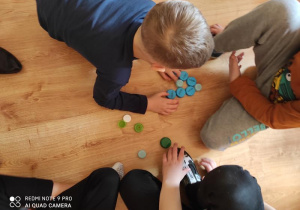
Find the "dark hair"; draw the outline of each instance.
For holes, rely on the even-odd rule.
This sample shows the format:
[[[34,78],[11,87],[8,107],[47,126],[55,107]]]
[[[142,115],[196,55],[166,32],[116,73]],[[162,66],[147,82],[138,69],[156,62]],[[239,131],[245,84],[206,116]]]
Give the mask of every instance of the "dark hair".
[[[264,210],[264,205],[260,187],[257,182],[255,178],[250,175],[248,171],[239,166],[233,165],[224,165],[217,168],[208,173],[202,181],[194,185],[188,186],[187,191],[192,202],[194,206],[201,209],[205,209],[212,210],[216,209],[221,210]]]

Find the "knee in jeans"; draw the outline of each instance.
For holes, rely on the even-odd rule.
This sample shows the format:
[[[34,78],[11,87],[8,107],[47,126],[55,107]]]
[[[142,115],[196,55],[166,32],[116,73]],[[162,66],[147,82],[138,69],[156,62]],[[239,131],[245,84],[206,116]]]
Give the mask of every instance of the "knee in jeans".
[[[111,168],[101,168],[94,171],[90,174],[90,178],[96,180],[103,180],[107,183],[109,183],[113,185],[118,184],[119,184],[120,180],[118,173],[113,169]]]
[[[216,150],[222,151],[229,147],[228,141],[225,138],[222,134],[218,134],[215,132],[205,128],[205,127],[201,130],[200,135],[201,139],[205,146],[211,149]]]
[[[140,179],[147,171],[139,169],[135,169],[130,171],[124,176],[124,179],[123,177],[122,182],[130,184],[134,183],[132,182],[136,183],[136,181]]]
[[[135,169],[130,171],[122,178],[120,186],[120,191],[121,193],[124,189],[128,190],[135,191],[135,189],[139,190],[140,186],[141,185],[138,183],[143,183],[143,179],[145,178],[145,174],[150,173],[144,170],[139,169]]]

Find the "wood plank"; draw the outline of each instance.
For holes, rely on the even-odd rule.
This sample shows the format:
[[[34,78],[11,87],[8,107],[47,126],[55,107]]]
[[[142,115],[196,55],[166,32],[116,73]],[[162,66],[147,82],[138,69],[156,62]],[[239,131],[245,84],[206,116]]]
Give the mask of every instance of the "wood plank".
[[[199,132],[206,120],[220,107],[224,100],[230,97],[228,85],[228,53],[215,60],[208,61],[202,68],[189,70],[189,74],[194,76],[203,86],[203,90],[192,97],[186,97],[180,100],[180,106],[177,112],[170,116],[163,116],[150,112],[145,115],[131,114],[133,120],[123,129],[118,128],[117,123],[126,112],[113,111],[97,106],[92,97],[93,85],[96,77],[95,68],[77,53],[62,43],[50,38],[38,23],[35,1],[17,0],[2,0],[0,12],[0,46],[10,51],[22,62],[24,68],[18,75],[0,75],[0,173],[28,177],[32,176],[70,183],[77,182],[99,167],[109,167],[118,160],[124,163],[126,172],[135,168],[146,169],[161,178],[161,158],[164,151],[159,144],[160,137],[167,136],[185,147],[194,158],[209,157],[215,159],[218,164],[238,164],[249,170],[252,175],[256,177],[261,187],[265,201],[278,209],[300,209],[300,166],[299,162],[300,152],[299,139],[300,129],[276,130],[269,129],[258,134],[245,143],[222,152],[206,149],[200,139]],[[234,19],[246,13],[265,0],[248,0],[244,1],[232,0],[189,0],[201,10],[209,24],[218,23],[225,25]],[[151,71],[149,65],[142,61],[135,61],[130,81],[123,89],[124,91],[149,95],[175,87],[174,83],[163,81],[157,73]],[[251,49],[247,48],[242,71],[254,65],[254,57]],[[143,123],[145,130],[138,134],[134,132],[133,125],[138,122]],[[137,158],[137,152],[141,149],[147,150],[147,158],[142,160]],[[120,197],[117,204],[117,209],[127,209]]]

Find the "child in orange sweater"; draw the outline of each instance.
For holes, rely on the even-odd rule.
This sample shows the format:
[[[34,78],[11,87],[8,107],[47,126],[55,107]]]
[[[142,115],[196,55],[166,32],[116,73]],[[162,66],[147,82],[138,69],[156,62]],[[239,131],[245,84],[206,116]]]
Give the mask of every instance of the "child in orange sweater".
[[[240,70],[239,63],[243,56],[243,54],[236,56],[234,51],[230,58],[230,90],[234,97],[224,102],[220,108],[206,123],[201,131],[201,138],[205,145],[213,149],[223,150],[231,146],[241,143],[258,132],[269,127],[277,129],[300,127],[300,28],[300,3],[296,0],[271,0],[259,6],[249,13],[233,21],[224,29],[218,24],[211,26],[211,31],[214,35],[215,47],[216,52],[228,52],[246,48],[253,47],[258,75],[255,81],[245,76],[240,76]],[[289,62],[292,57],[294,58]]]
[[[271,128],[280,129],[300,127],[300,50],[291,61],[289,66],[281,68],[275,75],[270,94],[269,99],[263,96],[257,87],[254,81],[253,81],[248,77],[240,75],[240,67],[238,64],[243,57],[235,56],[235,52],[233,52],[230,58],[230,90],[232,94],[243,106],[247,112],[257,120]]]

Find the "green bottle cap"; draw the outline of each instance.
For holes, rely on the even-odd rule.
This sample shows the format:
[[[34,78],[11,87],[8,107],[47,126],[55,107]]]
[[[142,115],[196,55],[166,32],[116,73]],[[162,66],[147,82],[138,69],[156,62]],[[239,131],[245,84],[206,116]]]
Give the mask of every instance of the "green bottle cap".
[[[126,122],[124,120],[120,120],[118,123],[118,125],[120,128],[124,128],[126,126]]]
[[[141,123],[136,123],[134,126],[134,128],[135,132],[139,133],[143,131],[144,127]]]
[[[171,146],[171,142],[170,138],[166,137],[163,137],[160,142],[160,145],[164,148],[169,148]]]

